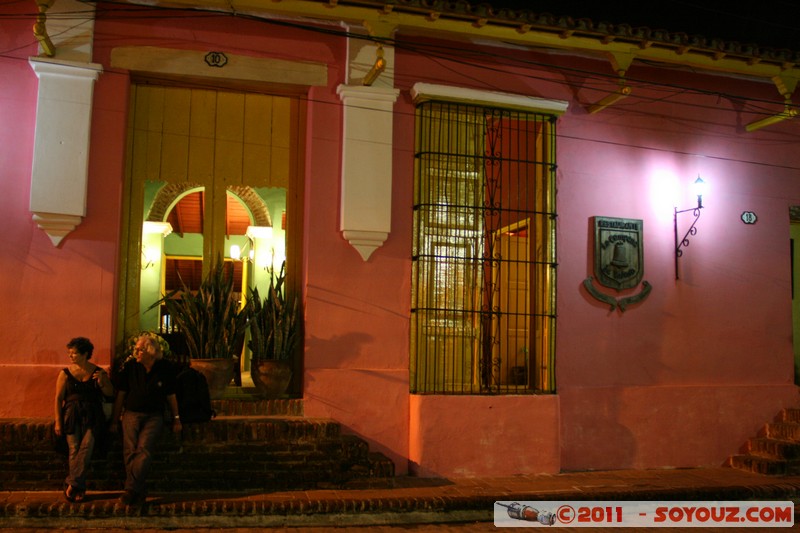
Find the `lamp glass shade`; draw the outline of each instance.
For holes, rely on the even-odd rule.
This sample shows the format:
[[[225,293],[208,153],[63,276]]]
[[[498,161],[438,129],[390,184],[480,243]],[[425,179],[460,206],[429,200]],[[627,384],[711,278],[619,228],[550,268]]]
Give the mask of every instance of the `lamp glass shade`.
[[[706,194],[707,190],[707,183],[699,177],[694,181],[693,186],[693,191],[695,195],[701,198]]]
[[[155,248],[149,247],[144,249],[143,254],[148,264],[152,264],[160,260],[160,251]]]

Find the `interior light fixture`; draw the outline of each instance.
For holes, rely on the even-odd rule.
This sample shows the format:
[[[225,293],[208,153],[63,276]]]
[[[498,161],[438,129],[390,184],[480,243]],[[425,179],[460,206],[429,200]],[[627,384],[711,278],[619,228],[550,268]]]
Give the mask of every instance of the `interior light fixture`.
[[[239,246],[237,245],[231,245],[229,254],[232,260],[237,261],[241,259],[241,250]]]
[[[675,249],[675,279],[679,280],[679,259],[683,254],[682,248],[689,245],[689,235],[694,236],[697,232],[696,224],[700,216],[701,210],[703,207],[703,196],[706,191],[706,183],[699,175],[693,184],[693,191],[697,198],[697,203],[696,207],[680,210],[676,206],[674,209],[674,227]],[[678,214],[692,212],[694,220],[682,239],[678,241]]]
[[[156,262],[160,260],[160,253],[158,249],[147,247],[143,247],[142,252],[142,257],[141,261],[142,265],[140,269],[145,270],[154,266]]]
[[[243,255],[245,260],[252,260],[254,256],[254,251],[252,245],[252,243],[249,239],[243,248],[235,244],[231,244],[229,252],[229,257],[234,261],[239,261],[243,260]],[[249,247],[249,250],[245,257],[244,253]]]

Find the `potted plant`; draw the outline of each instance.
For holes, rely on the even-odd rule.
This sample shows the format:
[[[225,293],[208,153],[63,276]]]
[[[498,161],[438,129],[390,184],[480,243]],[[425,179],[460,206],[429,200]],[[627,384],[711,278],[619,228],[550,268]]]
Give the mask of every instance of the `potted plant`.
[[[276,398],[283,394],[288,387],[292,374],[292,362],[300,335],[301,322],[298,298],[286,290],[285,261],[276,277],[270,270],[270,282],[266,297],[262,299],[257,289],[252,289],[248,300],[250,337],[248,344],[252,354],[251,367],[251,378],[262,396],[269,398]]]
[[[205,375],[212,399],[219,399],[233,378],[239,354],[243,345],[248,319],[248,309],[241,307],[234,291],[233,274],[225,269],[224,261],[217,259],[207,277],[203,279],[198,290],[193,291],[179,277],[182,287],[167,294],[150,308],[163,304],[173,323],[185,338],[186,348],[192,366]]]

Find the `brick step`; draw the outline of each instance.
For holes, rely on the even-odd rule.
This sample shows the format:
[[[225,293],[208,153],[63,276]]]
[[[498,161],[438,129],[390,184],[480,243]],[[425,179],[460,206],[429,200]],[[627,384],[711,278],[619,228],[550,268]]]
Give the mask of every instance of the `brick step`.
[[[754,455],[771,459],[788,460],[786,461],[800,460],[800,442],[765,437],[750,438],[746,447],[747,454]]]
[[[303,399],[281,399],[267,400],[254,397],[246,393],[229,393],[221,400],[212,400],[212,407],[219,416],[303,416]],[[232,390],[237,388],[228,387]]]
[[[309,443],[285,444],[257,443],[224,445],[186,444],[181,446],[177,440],[164,437],[159,444],[154,461],[161,462],[171,468],[183,468],[187,465],[199,465],[204,469],[226,466],[231,469],[245,470],[254,468],[260,464],[325,462],[332,460],[356,463],[365,460],[371,453],[366,442],[352,435],[343,435],[336,439],[321,439]],[[0,453],[0,465],[4,466],[3,471],[24,470],[45,470],[60,466],[65,461],[64,456],[54,452],[39,450],[5,450]],[[110,462],[114,463],[122,461],[121,443],[117,439],[110,444],[110,449],[102,459],[103,463]]]
[[[766,425],[761,436],[788,441],[796,441],[800,442],[800,423],[790,422],[774,422],[766,424]]]
[[[182,433],[182,445],[193,443],[233,443],[237,444],[245,442],[300,442],[324,438],[336,438],[340,435],[341,425],[330,419],[314,419],[292,416],[262,416],[218,416],[207,423],[185,424]],[[2,419],[0,423],[0,441],[4,450],[50,449],[53,441],[52,421],[48,419]]]
[[[755,437],[749,439],[743,448],[742,453],[728,458],[726,465],[738,469],[766,475],[780,476],[787,475],[795,475],[800,473],[800,408],[785,408],[778,412],[773,421],[764,425]]]
[[[775,422],[789,422],[800,423],[800,408],[786,408],[781,411],[776,418]]]
[[[230,454],[212,450],[205,453],[158,449],[154,457],[149,483],[151,490],[162,492],[197,491],[244,490],[304,490],[326,485],[337,485],[364,478],[390,478],[394,476],[394,466],[384,455],[373,453],[353,453],[344,439],[346,443],[321,441],[316,447],[274,453],[257,451],[251,454]],[[0,482],[0,490],[60,490],[67,468],[66,458],[54,452],[37,452],[51,455],[44,461],[40,456],[28,463],[18,454],[16,462],[8,460],[5,453],[0,461],[0,470],[4,473]],[[89,488],[93,490],[119,490],[124,480],[124,467],[120,452],[111,452],[104,458],[92,460],[88,474]],[[356,447],[360,451],[363,446],[360,442]]]
[[[730,456],[726,465],[734,468],[764,475],[786,475],[788,470],[788,462],[783,460],[766,458],[754,455],[742,454]]]
[[[308,419],[298,416],[232,416],[220,416],[205,424],[185,424],[182,436],[178,438],[168,430],[164,431],[155,454],[149,482],[151,491],[168,492],[191,491],[305,490],[323,486],[340,486],[375,479],[385,479],[394,477],[394,464],[382,454],[370,452],[368,444],[358,436],[342,434],[340,424],[328,419]],[[48,419],[0,420],[0,490],[60,490],[66,473],[66,458],[52,450],[52,422]],[[90,490],[120,490],[125,479],[120,438],[114,435],[105,456],[96,458],[91,462],[88,477]]]
[[[219,416],[207,423],[193,424],[186,424],[183,431],[183,445],[194,443],[204,443],[208,444],[219,443],[268,442],[300,442],[325,438],[336,438],[340,435],[341,425],[333,420],[296,417],[257,416]]]

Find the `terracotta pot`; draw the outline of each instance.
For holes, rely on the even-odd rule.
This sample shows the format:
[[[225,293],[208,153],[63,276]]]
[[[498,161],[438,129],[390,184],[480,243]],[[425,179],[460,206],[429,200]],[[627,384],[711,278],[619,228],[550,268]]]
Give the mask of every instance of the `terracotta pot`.
[[[221,399],[226,389],[233,379],[235,371],[235,359],[217,358],[219,359],[193,359],[190,366],[194,368],[204,375],[208,384],[210,396],[212,400]]]
[[[251,376],[254,383],[261,396],[267,399],[275,399],[284,394],[288,387],[292,376],[292,370],[290,365],[287,361],[273,360],[257,361],[251,362]]]

